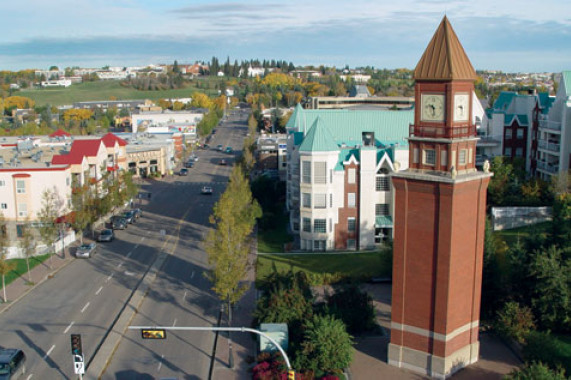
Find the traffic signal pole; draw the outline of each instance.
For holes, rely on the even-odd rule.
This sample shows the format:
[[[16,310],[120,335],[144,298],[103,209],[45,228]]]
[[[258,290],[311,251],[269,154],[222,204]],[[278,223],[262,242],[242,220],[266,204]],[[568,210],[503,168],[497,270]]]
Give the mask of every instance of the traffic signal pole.
[[[270,341],[280,352],[284,359],[289,373],[293,372],[289,359],[286,353],[280,345],[272,338],[266,334],[258,330],[250,328],[244,327],[182,327],[160,326],[129,326],[128,329],[133,330],[162,330],[185,331],[205,331],[248,332],[257,334],[264,337]]]

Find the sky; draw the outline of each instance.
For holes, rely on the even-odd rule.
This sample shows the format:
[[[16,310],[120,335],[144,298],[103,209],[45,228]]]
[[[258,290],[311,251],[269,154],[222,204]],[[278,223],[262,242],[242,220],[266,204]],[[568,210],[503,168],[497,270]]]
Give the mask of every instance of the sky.
[[[444,15],[448,17],[476,70],[501,70],[505,72],[558,72],[571,69],[571,0],[353,0],[298,0],[278,1],[246,0],[242,1],[210,0],[24,0],[3,3],[0,27],[0,70],[46,69],[53,65],[63,68],[70,67],[136,66],[162,63],[208,61],[215,55],[220,61],[231,60],[268,59],[285,60],[296,65],[314,65],[387,68],[414,68]]]

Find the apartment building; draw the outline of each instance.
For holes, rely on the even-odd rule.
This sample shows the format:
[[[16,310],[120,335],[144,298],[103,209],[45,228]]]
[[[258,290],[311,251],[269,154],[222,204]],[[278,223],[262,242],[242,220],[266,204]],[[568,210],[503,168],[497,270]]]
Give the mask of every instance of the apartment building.
[[[287,207],[290,217],[290,227],[298,242],[295,248],[310,251],[351,250],[370,249],[392,236],[393,225],[392,220],[392,188],[389,176],[391,172],[408,167],[408,134],[410,125],[414,119],[414,111],[362,110],[305,110],[298,104],[287,124]]]
[[[558,90],[555,97],[543,108],[548,110],[539,114],[539,120],[538,125],[536,163],[535,173],[538,177],[548,180],[553,176],[562,173],[567,173],[571,168],[571,71],[563,71],[560,78]]]

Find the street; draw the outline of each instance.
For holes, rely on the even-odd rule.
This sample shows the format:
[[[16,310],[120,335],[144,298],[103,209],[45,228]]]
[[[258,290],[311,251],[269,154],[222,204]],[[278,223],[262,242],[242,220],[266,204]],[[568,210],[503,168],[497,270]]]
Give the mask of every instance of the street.
[[[126,229],[116,232],[116,239],[109,243],[98,243],[98,253],[88,260],[75,260],[61,270],[52,278],[37,287],[0,316],[3,347],[23,348],[27,356],[25,379],[76,379],[70,347],[70,334],[81,334],[87,377],[96,378],[101,374],[92,372],[105,362],[103,379],[188,378],[202,379],[207,377],[214,336],[211,332],[169,332],[166,340],[142,340],[140,332],[127,331],[114,351],[105,350],[107,340],[115,333],[123,333],[122,316],[133,314],[130,325],[213,326],[217,320],[220,303],[210,290],[210,285],[204,276],[208,260],[201,246],[202,238],[210,227],[208,220],[212,207],[225,188],[235,155],[211,150],[198,150],[199,160],[186,176],[176,176],[161,181],[145,182],[140,191],[152,193],[152,199],[142,201],[143,217]],[[240,118],[240,128],[235,127],[236,119],[231,118],[217,129],[210,145],[232,146],[235,151],[240,151],[247,129],[245,115]],[[213,196],[200,195],[200,190],[205,184],[213,188]],[[138,309],[132,310],[132,299],[142,297]],[[217,165],[222,158],[227,159],[229,166]],[[145,294],[136,294],[146,282]]]

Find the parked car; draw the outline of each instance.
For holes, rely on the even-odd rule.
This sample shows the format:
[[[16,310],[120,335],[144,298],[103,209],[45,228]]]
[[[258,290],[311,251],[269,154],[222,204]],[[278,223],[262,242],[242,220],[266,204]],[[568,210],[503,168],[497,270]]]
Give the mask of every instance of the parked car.
[[[186,168],[181,168],[179,172],[179,176],[187,176],[188,174],[188,169]]]
[[[233,148],[231,146],[227,146],[225,149],[225,153],[232,154],[233,152]]]
[[[114,216],[111,221],[112,227],[113,230],[120,229],[126,229],[128,224],[126,219],[121,216]]]
[[[213,190],[212,187],[208,186],[203,186],[201,190],[201,194],[206,195],[211,195],[213,194]]]
[[[130,210],[128,211],[123,212],[122,217],[128,222],[126,223],[132,224],[135,222],[135,218],[134,211]]]
[[[225,159],[221,159],[219,162],[219,165],[223,165],[223,166],[227,165],[227,161]]]
[[[113,241],[114,237],[114,233],[112,229],[103,229],[99,234],[97,240],[97,241],[102,242],[109,242]]]
[[[223,151],[223,146],[224,145],[220,144],[218,145],[217,145],[216,149],[219,151]]]
[[[24,353],[21,349],[5,348],[0,350],[0,379],[16,379],[21,377],[25,372],[25,367],[26,357]]]
[[[185,161],[184,167],[187,168],[192,168],[194,165],[194,161],[187,161],[186,163]]]
[[[78,248],[76,252],[76,257],[79,258],[89,258],[95,254],[96,252],[96,243],[92,242],[94,243],[87,243],[83,244],[79,247]]]

